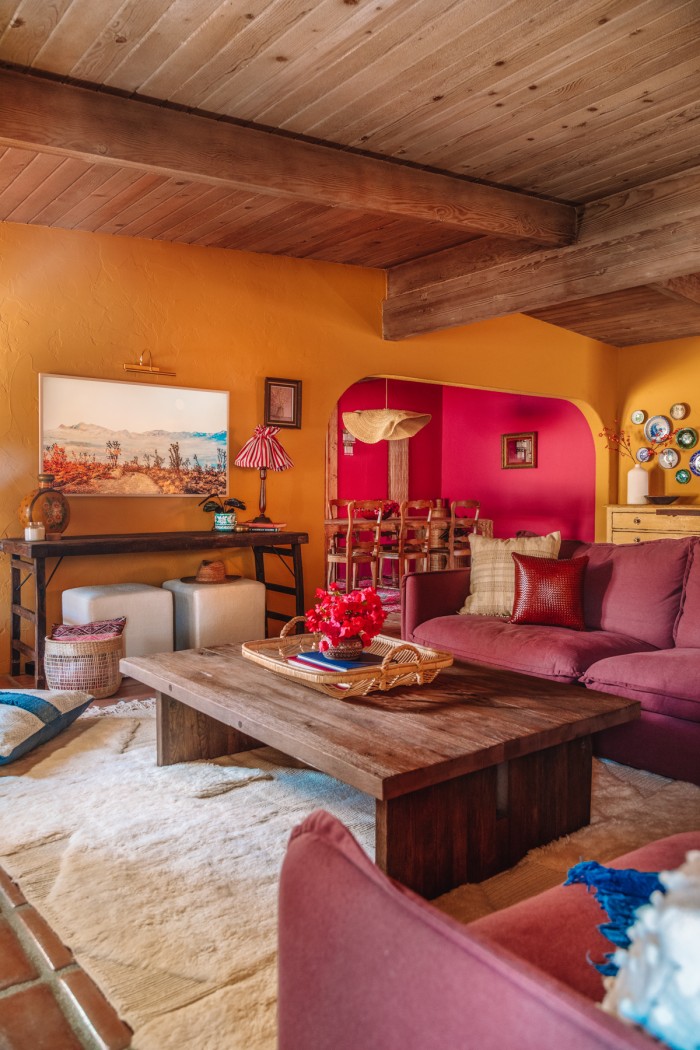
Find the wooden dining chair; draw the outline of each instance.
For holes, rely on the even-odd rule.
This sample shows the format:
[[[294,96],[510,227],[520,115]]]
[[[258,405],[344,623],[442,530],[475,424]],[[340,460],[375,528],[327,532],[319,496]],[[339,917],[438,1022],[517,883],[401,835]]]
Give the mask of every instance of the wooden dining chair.
[[[384,562],[389,561],[391,565],[391,578],[393,583],[394,575],[394,565],[396,565],[399,585],[409,566],[415,571],[426,571],[429,566],[429,550],[432,514],[435,505],[429,500],[404,500],[400,506],[400,518],[395,540],[380,543],[378,573],[381,582],[384,578]]]
[[[380,536],[380,524],[384,500],[358,500],[352,501],[331,500],[328,505],[332,515],[326,522],[326,585],[333,583],[344,583],[346,593],[359,585],[361,566],[370,566],[372,586],[377,587],[378,565],[378,551]],[[346,509],[347,517],[333,516],[333,509],[337,512]],[[340,580],[339,569],[344,566],[344,580]]]
[[[466,537],[477,530],[480,505],[479,501],[471,500],[457,500],[451,502],[449,516],[444,519],[433,517],[433,526],[431,531],[430,556],[430,568],[436,571],[440,571],[469,565],[469,541]]]
[[[451,503],[450,523],[448,541],[448,558],[447,567],[451,569],[469,567],[471,560],[471,553],[470,538],[477,530],[480,507],[480,502],[475,500],[456,500]]]

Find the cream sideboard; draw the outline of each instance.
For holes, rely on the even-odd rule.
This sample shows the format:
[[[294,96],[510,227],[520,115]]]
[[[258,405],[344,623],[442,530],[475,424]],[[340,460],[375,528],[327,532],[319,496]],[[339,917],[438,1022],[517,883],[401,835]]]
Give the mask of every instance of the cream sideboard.
[[[692,535],[700,535],[700,506],[676,506],[659,507],[646,505],[612,505],[607,507],[607,541],[618,544],[638,543],[651,540]]]

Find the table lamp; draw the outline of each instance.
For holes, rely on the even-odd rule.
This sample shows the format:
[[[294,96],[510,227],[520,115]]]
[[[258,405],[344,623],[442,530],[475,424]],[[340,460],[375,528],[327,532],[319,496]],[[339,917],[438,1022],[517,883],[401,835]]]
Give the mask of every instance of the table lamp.
[[[276,436],[280,427],[257,425],[252,437],[245,443],[234,462],[236,466],[248,468],[259,469],[260,475],[259,515],[253,521],[259,523],[267,523],[271,520],[265,515],[266,505],[266,480],[267,470],[282,471],[293,466],[293,462],[281,445]]]

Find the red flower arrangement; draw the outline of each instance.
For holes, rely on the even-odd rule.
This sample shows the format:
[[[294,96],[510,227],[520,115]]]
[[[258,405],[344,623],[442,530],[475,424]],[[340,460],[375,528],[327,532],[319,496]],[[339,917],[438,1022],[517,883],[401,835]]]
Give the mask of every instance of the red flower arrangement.
[[[319,649],[323,651],[345,639],[360,637],[364,646],[369,644],[374,636],[379,633],[386,618],[386,613],[377,592],[371,587],[351,591],[347,594],[342,593],[337,584],[332,584],[328,590],[317,589],[316,594],[317,601],[314,607],[305,613],[305,621],[308,630],[321,633],[323,636],[319,643]]]
[[[615,420],[613,427],[604,426],[598,437],[604,437],[607,443],[604,448],[628,457],[634,462],[648,462],[672,445],[678,433],[678,429],[671,431],[667,437],[656,440],[651,437],[646,460],[641,460],[633,453],[629,434],[623,429],[617,429],[619,421]]]

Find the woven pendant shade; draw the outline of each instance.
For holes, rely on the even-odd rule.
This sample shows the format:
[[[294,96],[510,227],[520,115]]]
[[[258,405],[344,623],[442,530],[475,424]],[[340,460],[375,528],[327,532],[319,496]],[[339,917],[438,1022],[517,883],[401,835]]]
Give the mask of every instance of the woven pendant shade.
[[[403,410],[384,408],[353,411],[343,413],[343,424],[350,434],[365,443],[376,443],[382,440],[397,441],[412,437],[422,429],[432,418],[430,414],[420,413]]]

